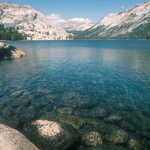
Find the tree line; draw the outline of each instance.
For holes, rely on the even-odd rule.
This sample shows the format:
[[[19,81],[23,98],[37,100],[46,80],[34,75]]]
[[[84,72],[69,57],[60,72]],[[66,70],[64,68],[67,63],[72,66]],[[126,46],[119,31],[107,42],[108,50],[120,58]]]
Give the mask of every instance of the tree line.
[[[6,27],[2,24],[0,24],[0,40],[25,40],[26,38],[26,36],[18,32],[17,29],[16,29],[13,27]]]

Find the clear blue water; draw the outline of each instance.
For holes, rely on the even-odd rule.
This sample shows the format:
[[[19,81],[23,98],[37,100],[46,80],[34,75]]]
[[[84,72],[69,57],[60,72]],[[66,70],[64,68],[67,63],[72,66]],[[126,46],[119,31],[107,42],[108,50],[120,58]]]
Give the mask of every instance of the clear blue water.
[[[118,113],[125,118],[124,113],[126,110],[131,116],[131,118],[136,117],[140,120],[148,121],[148,126],[150,125],[149,116],[150,118],[150,41],[136,41],[132,40],[120,41],[114,40],[108,41],[103,40],[99,41],[26,41],[6,42],[21,49],[28,55],[18,60],[0,62],[0,107],[3,108],[8,106],[8,110],[3,112],[1,109],[1,115],[7,118],[21,115],[20,111],[16,112],[13,110],[25,101],[30,101],[34,108],[35,112],[38,112],[49,104],[50,109],[55,109],[64,106],[75,108],[79,110],[84,109],[88,109],[100,106],[110,113]],[[68,97],[67,93],[72,93],[69,95],[75,95],[77,94],[80,100],[83,105],[78,104],[71,101],[66,102]],[[50,96],[53,97],[53,107],[51,108],[50,104],[46,100],[50,98]],[[148,127],[143,131],[150,133],[150,127]],[[140,112],[140,116],[136,116],[136,112]],[[65,102],[64,101],[64,95],[67,95]],[[143,127],[141,124],[139,130]],[[150,139],[150,137],[146,138]]]
[[[47,88],[53,92],[57,94],[63,93],[69,91],[77,92],[91,96],[96,96],[97,99],[121,99],[126,100],[149,101],[150,99],[150,41],[38,41],[34,42],[28,41],[21,42],[10,42],[14,45],[26,52],[27,56],[21,59],[13,61],[6,61],[0,63],[0,73],[1,97],[5,96],[9,96],[16,90],[27,90],[33,93],[39,88]]]

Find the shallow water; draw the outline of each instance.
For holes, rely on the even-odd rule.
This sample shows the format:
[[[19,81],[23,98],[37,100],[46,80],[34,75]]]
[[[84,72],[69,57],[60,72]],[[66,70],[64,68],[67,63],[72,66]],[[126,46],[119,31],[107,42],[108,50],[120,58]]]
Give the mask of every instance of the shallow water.
[[[126,41],[119,41],[115,40],[107,41],[101,41],[29,41],[7,42],[15,46],[16,46],[26,52],[27,56],[17,60],[0,62],[0,112],[1,116],[7,119],[12,118],[20,121],[31,120],[37,117],[44,112],[58,112],[64,115],[73,115],[77,117],[94,119],[123,129],[141,141],[143,147],[150,147],[150,65],[150,41],[136,41],[132,40]],[[118,121],[108,121],[109,116],[118,115],[122,118]],[[106,112],[100,116],[90,110],[98,108]]]

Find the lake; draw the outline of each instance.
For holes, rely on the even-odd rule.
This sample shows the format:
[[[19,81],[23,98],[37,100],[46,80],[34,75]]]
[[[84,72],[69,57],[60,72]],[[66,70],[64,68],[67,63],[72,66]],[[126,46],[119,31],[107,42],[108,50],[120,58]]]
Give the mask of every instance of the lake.
[[[26,121],[30,121],[42,115],[46,112],[63,116],[73,116],[86,122],[84,126],[79,126],[78,130],[84,132],[91,129],[98,131],[103,135],[104,143],[109,141],[105,136],[106,134],[110,134],[112,131],[106,129],[121,129],[128,133],[129,137],[134,137],[142,146],[144,150],[150,146],[150,41],[142,40],[102,40],[98,41],[93,41],[10,41],[6,43],[13,45],[22,50],[28,55],[20,59],[11,61],[4,61],[0,62],[0,115],[6,119],[16,121],[17,127],[21,128]],[[121,146],[113,143],[113,145],[123,148],[127,148],[127,144],[123,143]],[[99,124],[104,124],[103,129]]]

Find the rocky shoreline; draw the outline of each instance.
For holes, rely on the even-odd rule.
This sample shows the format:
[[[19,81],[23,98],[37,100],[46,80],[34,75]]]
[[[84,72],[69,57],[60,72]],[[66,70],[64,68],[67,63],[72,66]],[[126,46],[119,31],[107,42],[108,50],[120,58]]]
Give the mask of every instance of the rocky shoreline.
[[[4,60],[8,60],[17,59],[22,57],[25,56],[25,53],[22,51],[13,46],[5,44],[6,43],[0,42],[0,61]]]

